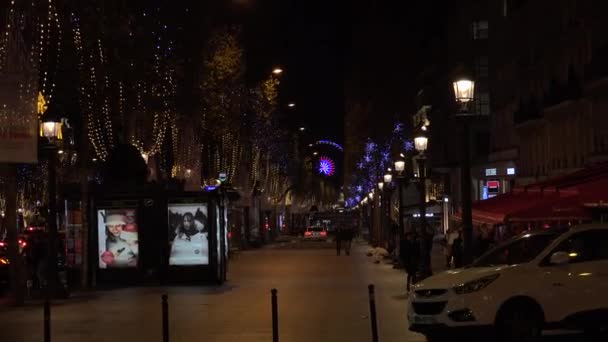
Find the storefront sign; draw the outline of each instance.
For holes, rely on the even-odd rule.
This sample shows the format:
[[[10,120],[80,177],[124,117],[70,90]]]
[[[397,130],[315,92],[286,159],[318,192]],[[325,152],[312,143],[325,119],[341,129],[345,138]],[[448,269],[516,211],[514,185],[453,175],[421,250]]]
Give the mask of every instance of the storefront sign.
[[[507,175],[515,175],[515,168],[507,168]]]
[[[495,168],[488,168],[490,169],[485,169],[485,176],[496,176],[497,174],[497,169]]]

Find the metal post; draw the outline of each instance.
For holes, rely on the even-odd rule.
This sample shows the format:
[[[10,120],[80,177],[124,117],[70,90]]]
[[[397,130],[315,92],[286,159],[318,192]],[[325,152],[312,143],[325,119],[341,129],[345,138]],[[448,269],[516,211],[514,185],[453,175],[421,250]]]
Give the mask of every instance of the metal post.
[[[278,342],[279,340],[278,327],[278,310],[277,293],[277,289],[272,289],[271,292],[271,296],[272,318],[272,328],[273,342]]]
[[[220,188],[219,212],[220,218],[219,217],[220,226],[217,228],[220,229],[220,252],[221,254],[218,259],[218,262],[220,262],[220,267],[221,271],[220,278],[221,276],[220,282],[223,283],[226,279],[227,275],[226,244],[226,228],[227,230],[225,219],[225,207],[224,200],[225,192],[221,186]]]
[[[472,219],[472,209],[471,186],[470,142],[470,123],[467,117],[463,119],[464,126],[463,141],[463,166],[461,172],[462,214],[464,248],[463,259],[465,265],[466,265],[472,262],[472,232],[473,228]]]
[[[372,333],[372,342],[378,342],[377,318],[376,312],[375,301],[375,289],[373,284],[368,285],[369,302],[370,312],[370,317]]]
[[[419,167],[420,191],[420,235],[422,239],[421,253],[422,255],[421,262],[422,260],[421,271],[423,277],[429,276],[431,274],[430,253],[430,247],[428,243],[426,215],[426,180],[425,157],[421,156],[418,160]]]
[[[398,183],[398,197],[399,195],[398,203],[399,207],[398,214],[399,224],[398,222],[399,228],[399,237],[402,238],[404,237],[404,225],[402,212],[403,210],[402,198],[403,192],[403,178],[399,177],[397,181]]]
[[[52,147],[48,149],[49,156],[48,165],[48,247],[49,255],[47,269],[48,267],[47,282],[47,300],[57,295],[57,282],[58,278],[57,267],[57,256],[58,252],[57,247],[57,234],[57,218],[56,171],[56,149]]]
[[[162,326],[163,342],[169,342],[169,322],[168,301],[168,295],[163,293],[162,298],[162,302],[161,306],[162,312]]]
[[[44,342],[50,342],[51,340],[51,314],[50,305],[50,301],[48,298],[44,301],[43,312],[43,324],[44,338]]]

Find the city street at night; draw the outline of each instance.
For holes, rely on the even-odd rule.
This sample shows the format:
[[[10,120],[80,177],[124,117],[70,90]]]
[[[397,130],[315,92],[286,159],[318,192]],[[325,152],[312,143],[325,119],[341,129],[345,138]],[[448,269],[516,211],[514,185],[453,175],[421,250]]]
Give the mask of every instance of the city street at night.
[[[73,298],[54,305],[52,309],[53,341],[69,342],[76,341],[161,341],[161,294],[169,294],[170,326],[170,341],[246,342],[272,341],[270,288],[278,288],[279,324],[280,341],[372,341],[367,285],[371,283],[375,284],[379,340],[385,342],[426,341],[425,337],[407,330],[406,306],[407,300],[404,287],[405,273],[387,264],[374,264],[371,257],[365,256],[368,246],[360,241],[355,243],[350,256],[336,256],[333,242],[309,242],[294,239],[259,250],[243,252],[236,256],[229,273],[229,281],[221,286],[137,287],[77,294]],[[25,307],[10,309],[0,309],[0,341],[38,342],[42,340],[42,304],[31,304]],[[554,336],[543,339],[548,342],[581,342],[579,335]]]
[[[608,13],[608,0],[325,1],[322,5],[306,0],[214,0],[196,1],[72,0],[0,1],[0,342],[191,342],[311,342],[425,342],[549,342],[608,341],[608,20],[597,14]]]
[[[333,243],[322,242],[289,242],[282,246],[278,244],[261,250],[242,252],[235,257],[229,272],[229,279],[223,286],[152,288],[129,288],[83,294],[54,306],[52,314],[53,341],[69,342],[74,341],[161,341],[161,294],[165,293],[169,295],[171,341],[207,341],[211,342],[254,341],[271,341],[271,288],[278,288],[280,338],[284,341],[371,341],[367,284],[376,284],[379,333],[380,341],[425,341],[424,336],[407,331],[404,271],[394,269],[389,265],[373,264],[371,258],[364,255],[367,246],[355,243],[351,256],[336,256]],[[38,342],[42,340],[42,306],[29,305],[23,308],[0,310],[0,341]]]

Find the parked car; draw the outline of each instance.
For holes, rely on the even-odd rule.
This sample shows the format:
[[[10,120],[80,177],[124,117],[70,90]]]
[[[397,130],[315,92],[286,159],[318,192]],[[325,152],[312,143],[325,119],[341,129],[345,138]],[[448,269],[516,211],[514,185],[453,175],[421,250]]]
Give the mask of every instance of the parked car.
[[[562,328],[583,330],[590,333],[598,333],[608,326],[608,225],[582,225],[573,228],[564,233],[546,231],[522,234],[485,253],[469,267],[446,271],[430,277],[415,285],[408,301],[408,311],[409,329],[426,335],[429,340],[442,340],[448,333],[460,331],[469,332],[481,332],[495,334],[496,340],[511,341],[535,341],[544,329]]]
[[[323,241],[327,239],[327,232],[324,227],[316,226],[314,227],[308,227],[304,233],[304,240],[312,240]]]

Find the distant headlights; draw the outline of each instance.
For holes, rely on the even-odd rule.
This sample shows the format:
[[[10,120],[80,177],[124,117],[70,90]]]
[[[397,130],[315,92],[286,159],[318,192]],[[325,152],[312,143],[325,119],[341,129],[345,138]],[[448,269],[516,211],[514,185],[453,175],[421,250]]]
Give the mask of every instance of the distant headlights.
[[[456,294],[466,294],[476,292],[481,290],[489,285],[496,280],[499,276],[499,274],[495,274],[487,276],[453,287],[453,289]]]

